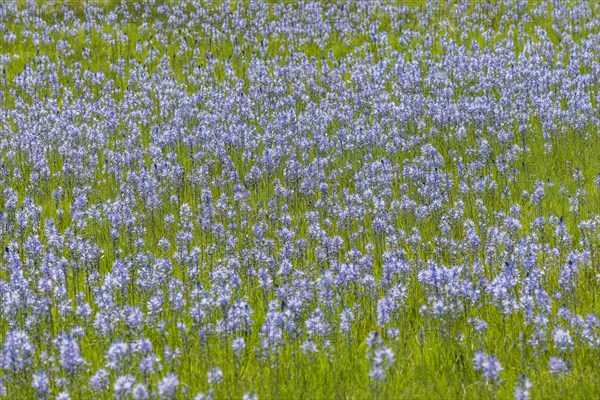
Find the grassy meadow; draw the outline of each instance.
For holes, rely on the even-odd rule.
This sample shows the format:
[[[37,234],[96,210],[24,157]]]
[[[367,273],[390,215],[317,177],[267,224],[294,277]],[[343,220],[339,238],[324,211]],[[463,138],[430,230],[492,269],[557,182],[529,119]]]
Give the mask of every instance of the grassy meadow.
[[[132,2],[7,1],[0,5],[0,245],[0,394],[8,398],[77,399],[267,399],[596,398],[600,392],[600,139],[600,6],[592,1],[517,1],[466,2],[336,1],[150,1]]]

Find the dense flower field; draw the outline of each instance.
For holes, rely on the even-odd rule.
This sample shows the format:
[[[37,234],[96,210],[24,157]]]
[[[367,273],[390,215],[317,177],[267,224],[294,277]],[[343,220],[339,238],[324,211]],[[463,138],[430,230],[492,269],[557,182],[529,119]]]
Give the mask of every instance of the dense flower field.
[[[436,2],[409,4],[399,1],[275,2],[152,1],[65,3],[59,1],[7,2],[0,3],[0,335],[0,394],[12,399],[403,398],[591,398],[600,396],[600,3],[592,1],[546,1]]]

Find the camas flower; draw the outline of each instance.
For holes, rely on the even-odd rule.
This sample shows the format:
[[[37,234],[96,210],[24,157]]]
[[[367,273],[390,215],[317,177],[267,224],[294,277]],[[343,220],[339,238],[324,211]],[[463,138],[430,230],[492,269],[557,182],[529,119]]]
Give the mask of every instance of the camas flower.
[[[485,380],[489,382],[494,383],[498,382],[500,373],[503,369],[498,359],[494,356],[488,356],[484,351],[480,351],[475,354],[473,360],[474,366],[474,370],[480,371],[482,376]]]

